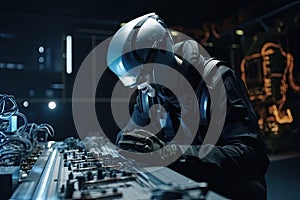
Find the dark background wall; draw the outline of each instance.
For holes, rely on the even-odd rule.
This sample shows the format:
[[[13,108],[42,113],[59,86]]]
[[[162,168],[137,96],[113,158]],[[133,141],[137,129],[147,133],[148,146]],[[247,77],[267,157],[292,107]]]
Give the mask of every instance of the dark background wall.
[[[281,43],[284,49],[294,55],[295,69],[294,73],[296,81],[300,81],[299,54],[299,1],[282,1],[278,0],[262,1],[238,1],[232,0],[228,1],[226,9],[216,1],[202,1],[200,6],[198,1],[185,2],[177,0],[170,2],[157,0],[151,1],[144,0],[136,2],[128,1],[99,1],[95,0],[81,1],[52,1],[48,0],[36,1],[13,1],[2,1],[0,9],[0,92],[14,95],[19,105],[20,111],[24,113],[30,122],[51,124],[56,129],[55,140],[61,140],[70,136],[77,137],[77,132],[74,125],[72,113],[72,90],[77,71],[85,58],[92,49],[104,40],[111,36],[120,27],[120,23],[128,21],[140,15],[150,12],[157,12],[172,29],[180,31],[192,37],[204,46],[211,56],[225,60],[238,70],[243,57],[259,50],[265,41],[275,41]],[[295,122],[291,125],[294,135],[299,134],[299,94],[289,90],[288,94],[289,102],[292,106]],[[65,37],[70,34],[73,38],[73,74],[66,74],[65,45]],[[102,81],[107,82],[112,81],[100,92],[105,98],[109,93],[116,78],[108,71]],[[118,129],[108,116],[99,121],[112,136]],[[102,102],[100,109],[103,114],[109,108],[110,102]],[[56,100],[57,108],[53,110],[47,108],[49,100]],[[234,31],[238,28],[242,28],[245,32],[244,36],[237,36]],[[21,106],[24,101],[29,101],[29,108]],[[290,137],[290,132],[276,137]],[[44,46],[44,52],[39,52],[39,46]],[[281,26],[282,30],[278,32],[278,26]],[[44,61],[39,60],[42,56]]]

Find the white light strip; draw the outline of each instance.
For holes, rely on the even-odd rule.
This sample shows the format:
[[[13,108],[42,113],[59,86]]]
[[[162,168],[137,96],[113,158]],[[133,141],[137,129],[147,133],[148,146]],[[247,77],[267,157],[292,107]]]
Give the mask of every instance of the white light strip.
[[[72,72],[72,36],[68,35],[66,38],[66,72],[67,74],[71,74]]]

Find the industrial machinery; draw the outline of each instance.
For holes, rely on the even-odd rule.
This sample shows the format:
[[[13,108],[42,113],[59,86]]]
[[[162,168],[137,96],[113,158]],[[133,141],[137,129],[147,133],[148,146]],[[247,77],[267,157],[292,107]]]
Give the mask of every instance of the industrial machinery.
[[[68,138],[61,142],[50,142],[33,155],[34,157],[28,157],[22,164],[20,170],[19,183],[15,190],[9,199],[13,200],[42,199],[139,199],[212,199],[216,200],[225,198],[214,192],[209,190],[205,182],[200,183],[192,180],[166,167],[148,167],[142,168],[135,165],[129,160],[120,155],[109,146],[110,143],[102,137],[90,137],[82,141],[74,138]],[[85,140],[97,144],[97,149],[93,148],[85,148],[84,144]],[[35,159],[34,165],[25,167],[25,163],[29,163]],[[30,172],[28,172],[27,168],[30,168]]]
[[[277,135],[280,131],[280,126],[286,124],[291,124],[293,121],[292,111],[286,103],[287,101],[287,97],[286,93],[289,86],[294,92],[299,93],[300,91],[300,87],[295,79],[293,74],[294,66],[293,54],[284,51],[281,45],[273,42],[266,42],[262,47],[260,51],[251,55],[244,57],[240,65],[241,73],[241,77],[247,87],[250,98],[259,117],[258,122],[263,133],[271,133]]]

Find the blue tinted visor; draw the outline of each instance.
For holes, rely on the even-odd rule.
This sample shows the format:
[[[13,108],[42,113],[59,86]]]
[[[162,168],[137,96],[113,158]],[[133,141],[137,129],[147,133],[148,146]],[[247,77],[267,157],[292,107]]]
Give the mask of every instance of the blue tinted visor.
[[[145,57],[147,54],[145,50],[136,49],[134,44],[136,39],[136,35],[140,28],[134,26],[140,22],[146,20],[150,16],[154,15],[154,12],[149,14],[145,15],[133,20],[128,23],[117,32],[110,42],[107,54],[107,62],[108,66],[119,78],[125,86],[131,86],[135,84],[137,80],[145,60]]]
[[[116,60],[109,65],[109,68],[115,73],[125,86],[133,86],[135,85],[143,67],[143,63],[136,59],[133,52],[129,52],[125,54],[116,59]]]

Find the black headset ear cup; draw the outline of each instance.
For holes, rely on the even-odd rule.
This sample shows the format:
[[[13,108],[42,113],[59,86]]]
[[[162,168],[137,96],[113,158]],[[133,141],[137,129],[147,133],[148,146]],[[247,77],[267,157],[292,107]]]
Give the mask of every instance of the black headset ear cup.
[[[200,124],[207,126],[209,124],[210,114],[210,99],[208,90],[205,86],[202,90],[201,95],[199,99],[199,103],[200,117]]]

